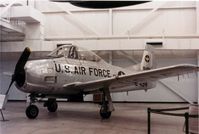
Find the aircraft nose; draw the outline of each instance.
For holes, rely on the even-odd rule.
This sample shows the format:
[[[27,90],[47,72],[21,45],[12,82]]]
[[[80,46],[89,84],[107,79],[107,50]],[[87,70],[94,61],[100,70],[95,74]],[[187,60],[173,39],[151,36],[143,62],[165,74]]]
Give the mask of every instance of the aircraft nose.
[[[30,76],[28,75],[33,74],[35,73],[35,69],[36,65],[35,66],[34,62],[31,61],[27,62],[27,63],[24,69],[25,69],[26,73],[26,76]]]
[[[30,69],[33,65],[34,64],[30,61],[28,61],[25,66],[24,69],[26,70]]]
[[[33,82],[39,80],[37,79],[39,75],[39,73],[38,75],[39,71],[38,66],[36,62],[34,61],[31,61],[27,62],[27,63],[24,69],[25,69],[26,73],[26,81],[29,82]]]

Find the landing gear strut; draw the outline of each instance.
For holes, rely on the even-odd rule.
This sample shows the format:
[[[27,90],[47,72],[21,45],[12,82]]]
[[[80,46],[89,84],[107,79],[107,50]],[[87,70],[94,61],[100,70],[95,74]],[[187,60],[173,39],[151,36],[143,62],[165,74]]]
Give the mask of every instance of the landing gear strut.
[[[56,100],[57,99],[53,99],[49,98],[47,102],[44,103],[44,107],[47,107],[48,111],[51,112],[56,112],[56,111],[58,107]]]
[[[35,103],[37,99],[36,98],[32,93],[29,97],[30,97],[30,104],[26,109],[26,116],[30,119],[35,119],[38,115],[39,114],[39,110],[37,106],[33,104]]]
[[[108,88],[106,89],[101,90],[103,91],[102,99],[102,103],[100,111],[100,115],[102,119],[109,119],[111,115],[112,111],[114,111],[114,108],[112,103],[112,99],[111,98],[109,89]],[[107,98],[107,102],[106,100]]]

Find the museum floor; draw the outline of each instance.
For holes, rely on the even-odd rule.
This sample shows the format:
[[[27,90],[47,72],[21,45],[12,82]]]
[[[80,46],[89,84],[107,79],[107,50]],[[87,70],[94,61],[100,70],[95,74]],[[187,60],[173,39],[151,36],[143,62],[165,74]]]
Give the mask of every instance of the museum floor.
[[[59,102],[59,107],[57,113],[48,113],[46,108],[42,107],[43,103],[38,104],[40,111],[38,118],[34,120],[27,119],[25,114],[26,102],[8,102],[6,109],[4,112],[5,118],[10,121],[0,122],[0,134],[133,134],[147,134],[147,107],[156,108],[163,108],[180,107],[187,106],[187,104],[160,104],[128,103],[114,103],[116,111],[113,112],[112,117],[108,120],[101,120],[99,114],[99,106],[95,104],[91,103],[71,103]],[[180,117],[174,117],[166,116],[162,115],[152,114],[152,134],[183,134],[184,118]]]

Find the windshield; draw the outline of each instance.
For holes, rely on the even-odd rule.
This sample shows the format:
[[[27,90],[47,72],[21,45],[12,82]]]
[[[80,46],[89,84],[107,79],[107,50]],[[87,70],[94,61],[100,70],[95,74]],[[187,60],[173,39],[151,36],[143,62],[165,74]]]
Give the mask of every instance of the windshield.
[[[49,54],[47,55],[50,57],[57,58],[64,57],[72,59],[76,59],[90,61],[97,62],[101,60],[101,58],[93,52],[79,47],[72,45],[63,45],[65,46],[61,46],[54,50]]]
[[[47,55],[50,57],[57,58],[62,57],[66,56],[64,55],[68,53],[67,52],[71,46],[65,45],[66,46],[61,46],[57,48]]]

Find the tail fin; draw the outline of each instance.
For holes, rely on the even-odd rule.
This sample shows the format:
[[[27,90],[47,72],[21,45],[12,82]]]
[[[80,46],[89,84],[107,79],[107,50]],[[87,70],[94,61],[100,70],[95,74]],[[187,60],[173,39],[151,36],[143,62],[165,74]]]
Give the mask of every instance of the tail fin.
[[[143,55],[140,67],[141,70],[149,70],[156,67],[154,63],[154,57],[155,59],[154,54],[154,48],[150,45],[146,45]]]

